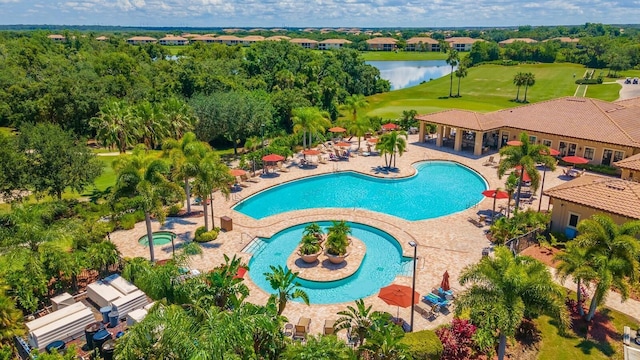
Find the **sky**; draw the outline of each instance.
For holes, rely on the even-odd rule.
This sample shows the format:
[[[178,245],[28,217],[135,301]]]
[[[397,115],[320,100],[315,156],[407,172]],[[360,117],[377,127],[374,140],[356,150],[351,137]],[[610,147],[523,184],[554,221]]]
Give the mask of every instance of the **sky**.
[[[44,0],[0,0],[0,25],[23,24],[142,26],[207,27],[445,27],[543,25],[578,25],[586,23],[625,24],[640,22],[640,0],[545,0],[535,1],[513,0],[415,0],[411,1],[391,0],[102,0],[70,1]]]

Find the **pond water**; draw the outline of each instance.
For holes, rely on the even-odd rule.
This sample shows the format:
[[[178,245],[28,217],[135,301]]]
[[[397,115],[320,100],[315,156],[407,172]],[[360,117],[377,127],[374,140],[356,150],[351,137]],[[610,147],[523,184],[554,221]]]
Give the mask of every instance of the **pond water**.
[[[451,72],[451,67],[447,64],[445,60],[424,60],[422,61],[368,61],[367,63],[379,69],[382,78],[390,81],[391,85],[391,90],[396,90],[417,85],[424,81],[429,81],[447,75]]]

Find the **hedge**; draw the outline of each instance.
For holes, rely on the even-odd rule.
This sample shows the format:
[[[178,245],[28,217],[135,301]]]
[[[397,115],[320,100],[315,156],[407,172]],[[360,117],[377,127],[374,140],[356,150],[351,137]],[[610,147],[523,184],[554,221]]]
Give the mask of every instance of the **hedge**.
[[[195,234],[194,241],[199,243],[203,243],[213,241],[217,239],[220,229],[221,228],[215,228],[210,231],[207,232],[205,227],[203,226],[197,228]]]
[[[441,358],[444,350],[442,343],[434,331],[428,330],[424,330],[416,332],[407,333],[401,341],[401,342],[409,347],[408,351],[412,358],[418,360],[437,360]]]

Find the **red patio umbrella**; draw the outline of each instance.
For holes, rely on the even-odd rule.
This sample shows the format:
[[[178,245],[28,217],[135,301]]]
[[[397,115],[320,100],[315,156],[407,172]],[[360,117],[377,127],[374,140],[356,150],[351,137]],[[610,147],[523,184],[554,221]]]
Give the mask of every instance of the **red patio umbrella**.
[[[443,278],[440,285],[443,291],[448,291],[450,290],[449,277],[448,271],[444,271],[446,272],[443,274]]]
[[[548,154],[547,155],[547,151],[543,150],[540,151],[540,154],[545,155],[556,156],[560,155],[560,151],[559,151],[555,149],[549,148]]]
[[[346,142],[342,141],[344,142],[339,142],[335,144],[336,146],[341,147],[350,147],[352,144],[348,142]]]
[[[510,146],[520,146],[524,144],[521,141],[517,140],[510,140],[512,141],[508,141],[506,144]]]
[[[398,129],[398,125],[392,123],[388,123],[381,126],[383,130],[388,130],[386,131],[394,130]]]
[[[231,175],[235,177],[245,175],[246,173],[246,171],[241,169],[231,169],[230,172]]]
[[[568,163],[575,164],[586,164],[591,160],[578,156],[566,156],[562,158],[562,160]]]
[[[284,157],[280,155],[276,154],[270,154],[263,157],[262,160],[266,162],[276,162],[284,160]]]
[[[319,150],[311,149],[307,149],[302,152],[304,156],[305,155],[316,156],[320,154],[321,152]]]
[[[339,133],[346,132],[346,129],[341,127],[333,127],[327,130],[330,132],[335,133]]]
[[[486,190],[482,192],[483,195],[488,198],[494,198],[492,212],[492,216],[491,218],[493,223],[493,217],[494,219],[496,200],[499,199],[507,199],[509,198],[509,194],[507,192],[496,189],[497,190]]]
[[[377,138],[371,138],[367,139],[367,142],[374,144],[376,144],[377,143],[379,139]]]
[[[239,267],[237,271],[236,275],[234,275],[233,279],[243,279],[245,274],[246,274],[247,270],[247,269],[243,267]]]
[[[399,314],[399,307],[405,308],[411,306],[412,298],[412,294],[413,296],[414,304],[418,303],[420,299],[420,295],[416,292],[414,292],[410,286],[392,284],[386,287],[380,289],[378,296],[380,298],[386,303],[390,305],[398,306],[398,316]]]

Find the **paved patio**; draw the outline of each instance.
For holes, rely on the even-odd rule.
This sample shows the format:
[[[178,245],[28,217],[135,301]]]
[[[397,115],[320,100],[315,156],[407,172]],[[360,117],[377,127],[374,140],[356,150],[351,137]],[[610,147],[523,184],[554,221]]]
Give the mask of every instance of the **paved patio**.
[[[444,217],[413,222],[399,218],[358,208],[340,209],[314,209],[284,213],[258,220],[246,216],[230,208],[239,201],[259,191],[274,185],[303,177],[332,172],[350,170],[374,176],[392,178],[408,176],[414,173],[413,163],[428,160],[449,160],[458,162],[475,170],[484,177],[490,188],[503,187],[506,177],[498,179],[495,167],[482,165],[491,154],[498,160],[500,155],[491,153],[478,158],[468,153],[456,154],[449,150],[418,143],[417,135],[410,135],[406,153],[398,157],[396,165],[400,170],[396,173],[386,173],[379,170],[384,164],[384,158],[379,156],[356,157],[347,162],[330,162],[311,169],[291,166],[290,171],[273,178],[266,178],[245,188],[226,199],[219,193],[215,193],[214,206],[215,225],[220,226],[220,216],[227,216],[233,219],[233,231],[221,232],[216,241],[203,245],[204,254],[192,258],[191,266],[205,272],[224,262],[222,254],[237,254],[248,262],[251,255],[241,252],[254,237],[270,237],[282,229],[305,222],[337,219],[358,222],[380,228],[395,237],[401,245],[405,256],[413,257],[413,249],[407,243],[414,240],[418,245],[417,254],[416,291],[425,294],[438,286],[445,271],[449,271],[451,286],[459,288],[457,278],[464,267],[480,260],[482,249],[490,245],[483,231],[489,227],[479,228],[468,222],[469,218],[477,219],[479,211],[490,211],[493,199],[485,199],[470,209]],[[312,317],[310,333],[321,333],[325,319],[337,319],[336,313],[352,303],[307,306],[299,303],[290,302],[284,313],[291,323],[296,323],[301,316]],[[148,248],[138,244],[137,239],[146,233],[145,225],[143,221],[130,230],[111,233],[111,238],[125,257],[149,256]],[[188,218],[169,218],[163,226],[156,222],[152,223],[154,231],[168,230],[177,233],[176,244],[192,238],[196,228],[204,224],[203,217]],[[427,320],[415,314],[415,330],[432,329],[451,320],[452,314],[442,314],[434,320]],[[252,293],[247,300],[259,304],[265,303],[269,295],[252,283],[250,271],[245,278]],[[555,172],[546,172],[545,189],[567,181],[559,167]],[[386,304],[374,294],[364,300],[378,310],[395,313],[397,308]],[[156,259],[171,258],[171,245],[156,247]],[[398,276],[393,283],[411,286],[412,277]],[[400,309],[400,316],[409,322],[410,313],[408,309]],[[420,201],[420,193],[430,189],[416,189],[416,201]],[[532,206],[537,210],[540,189]],[[548,200],[545,196],[542,203],[542,209],[547,209]],[[198,206],[191,207],[200,210]]]

